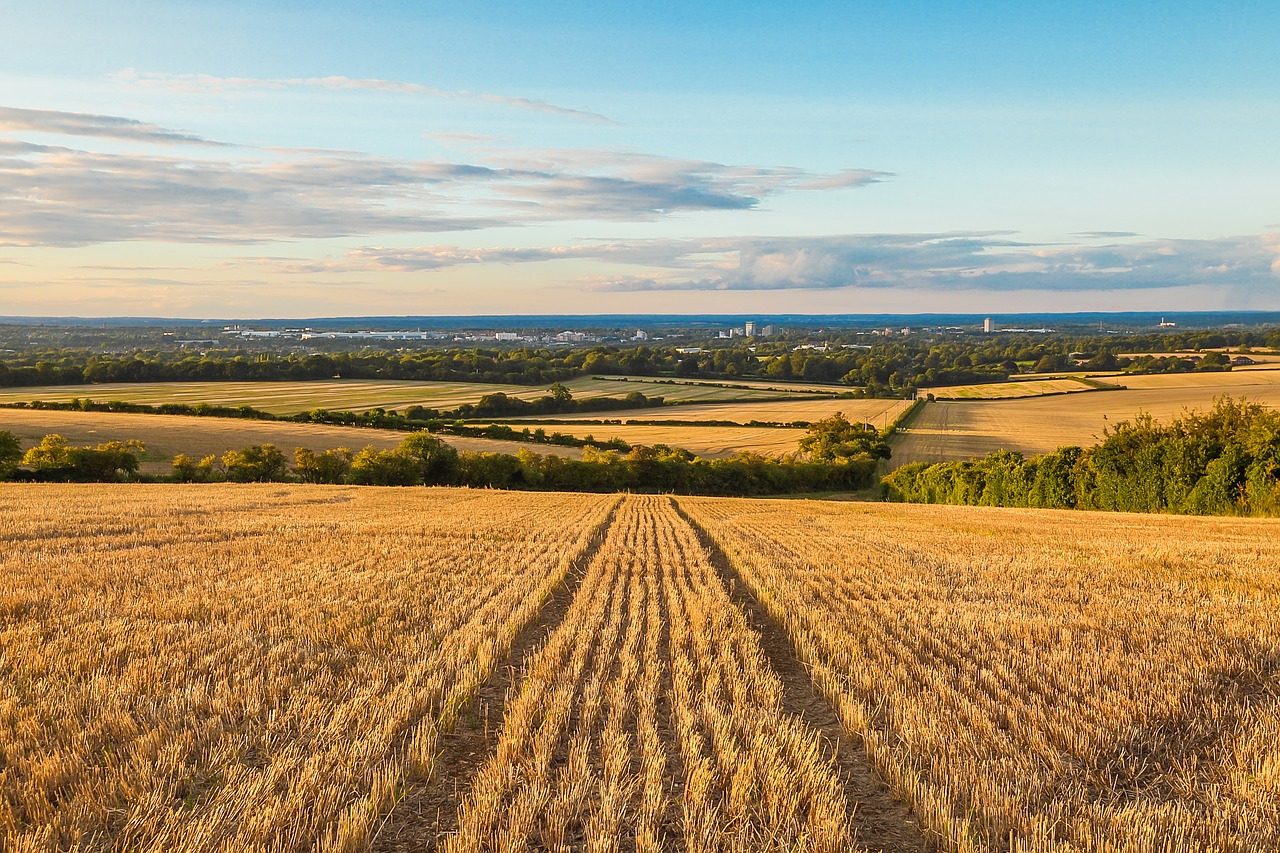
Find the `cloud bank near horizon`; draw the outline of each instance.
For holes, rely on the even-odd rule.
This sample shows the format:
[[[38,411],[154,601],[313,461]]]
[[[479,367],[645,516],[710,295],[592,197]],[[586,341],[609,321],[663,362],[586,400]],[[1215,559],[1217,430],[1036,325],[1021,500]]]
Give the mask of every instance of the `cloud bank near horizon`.
[[[571,285],[588,292],[836,290],[840,289],[969,290],[1092,291],[1105,288],[1144,289],[1222,285],[1280,291],[1280,232],[1202,240],[1170,239],[1090,246],[1033,244],[1017,240],[1008,232],[979,233],[863,234],[810,237],[749,237],[684,240],[590,241],[566,246],[469,248],[447,245],[408,247],[361,247],[335,259],[262,258],[256,262],[276,274],[307,275],[379,271],[421,273],[480,264],[508,265],[573,260],[645,267],[657,272],[578,277]]]

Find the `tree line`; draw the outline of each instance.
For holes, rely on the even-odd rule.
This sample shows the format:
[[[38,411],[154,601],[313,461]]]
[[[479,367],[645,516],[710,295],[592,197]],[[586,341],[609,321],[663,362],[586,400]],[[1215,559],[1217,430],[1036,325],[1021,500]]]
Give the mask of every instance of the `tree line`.
[[[917,387],[1003,381],[1012,375],[1029,372],[1092,371],[1173,372],[1231,368],[1219,356],[1208,353],[1198,363],[1186,357],[1124,357],[1124,353],[1235,347],[1280,348],[1280,329],[1258,332],[1239,330],[1130,335],[1028,334],[961,335],[938,332],[887,338],[854,331],[787,335],[769,339],[704,340],[700,347],[665,345],[489,348],[476,346],[404,351],[372,350],[330,353],[216,349],[204,353],[154,347],[118,353],[72,348],[22,348],[0,359],[0,387],[172,381],[310,381],[336,379],[443,381],[493,383],[533,386],[593,375],[822,382],[845,385],[862,397],[910,396]]]
[[[1028,458],[1013,451],[1000,451],[972,462],[916,463],[900,467],[882,480],[889,500],[943,504],[1086,509],[1216,515],[1280,516],[1280,412],[1247,401],[1220,398],[1208,413],[1189,413],[1164,425],[1147,415],[1109,427],[1100,443],[1089,448],[1069,447]]]
[[[581,460],[523,450],[513,454],[460,451],[427,432],[410,433],[395,450],[367,447],[357,452],[347,448],[319,451],[298,447],[291,462],[274,444],[253,445],[196,459],[181,453],[174,458],[171,475],[163,479],[138,474],[143,444],[133,441],[76,447],[59,435],[49,435],[23,454],[14,435],[0,431],[0,479],[48,482],[113,482],[165,479],[175,482],[285,482],[390,486],[459,486],[592,492],[641,491],[740,496],[859,490],[873,485],[877,461],[889,453],[875,429],[836,417],[810,429],[807,459],[798,455],[777,459],[744,452],[725,459],[701,459],[685,450],[662,445],[635,447],[625,453],[586,446]]]

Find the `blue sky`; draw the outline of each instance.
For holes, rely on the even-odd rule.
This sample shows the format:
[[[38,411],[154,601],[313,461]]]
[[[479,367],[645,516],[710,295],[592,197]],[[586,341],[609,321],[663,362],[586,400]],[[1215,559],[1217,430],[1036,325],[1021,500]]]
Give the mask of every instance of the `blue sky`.
[[[0,314],[219,316],[705,311],[857,312],[1280,308],[1280,72],[1280,4],[857,3],[763,4],[140,2],[19,4],[5,13],[6,50],[0,56]]]

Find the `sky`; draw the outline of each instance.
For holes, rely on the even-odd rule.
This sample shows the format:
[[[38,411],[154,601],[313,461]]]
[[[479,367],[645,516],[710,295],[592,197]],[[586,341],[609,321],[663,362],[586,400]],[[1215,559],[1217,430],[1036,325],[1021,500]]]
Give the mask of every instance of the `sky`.
[[[5,4],[0,61],[0,314],[219,318],[566,313],[840,313],[1280,310],[1280,3],[640,2],[304,2],[300,0],[47,0]]]

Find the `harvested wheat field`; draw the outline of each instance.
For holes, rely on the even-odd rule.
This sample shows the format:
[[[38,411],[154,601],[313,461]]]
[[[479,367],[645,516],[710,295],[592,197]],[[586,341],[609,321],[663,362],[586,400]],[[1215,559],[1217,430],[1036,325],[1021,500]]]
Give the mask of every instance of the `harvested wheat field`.
[[[747,588],[784,625],[844,724],[864,744],[871,763],[945,849],[1040,851],[1256,851],[1280,849],[1280,522],[1013,510],[700,499],[681,499],[681,504],[724,550]]]
[[[912,462],[935,462],[976,458],[997,450],[1014,450],[1028,455],[1049,452],[1066,445],[1088,446],[1100,441],[1107,426],[1145,414],[1166,422],[1191,410],[1208,411],[1222,395],[1280,408],[1280,374],[1256,371],[1245,374],[1221,373],[1217,374],[1115,377],[1129,389],[1020,399],[956,401],[939,401],[925,405],[906,430],[893,440],[892,468]]]
[[[437,738],[549,594],[586,550],[617,499],[609,497],[450,491],[209,486],[58,488],[0,488],[0,574],[6,579],[0,598],[0,846],[7,850],[253,850],[360,849],[404,786],[431,774]]]
[[[895,399],[816,398],[803,400],[727,402],[719,403],[693,403],[664,408],[611,411],[598,414],[601,419],[635,420],[700,421],[730,421],[743,424],[753,421],[771,423],[812,422],[842,412],[851,420],[871,423],[879,428],[885,427],[910,406],[910,401]],[[546,416],[546,421],[581,420],[592,416],[588,414]]]
[[[1253,851],[1280,847],[1280,522],[793,501],[310,486],[9,486],[0,487],[0,848],[7,850],[554,851]]]
[[[750,452],[773,457],[797,453],[799,441],[807,434],[803,428],[777,427],[740,427],[709,424],[698,425],[594,424],[567,424],[556,422],[531,422],[521,421],[512,428],[544,429],[548,434],[557,432],[583,439],[589,436],[600,441],[616,437],[632,445],[651,445],[663,444],[686,449],[702,458],[720,458],[743,452]]]
[[[1096,386],[1072,377],[1018,380],[964,385],[920,388],[919,395],[931,394],[938,399],[1007,399],[1086,392],[1097,390]]]

